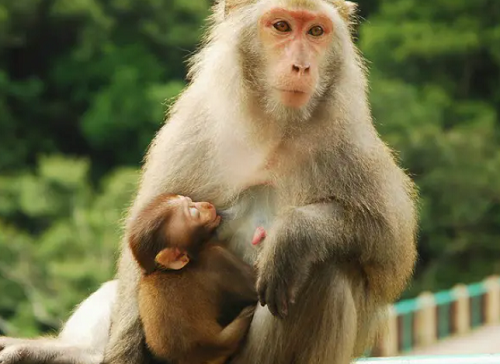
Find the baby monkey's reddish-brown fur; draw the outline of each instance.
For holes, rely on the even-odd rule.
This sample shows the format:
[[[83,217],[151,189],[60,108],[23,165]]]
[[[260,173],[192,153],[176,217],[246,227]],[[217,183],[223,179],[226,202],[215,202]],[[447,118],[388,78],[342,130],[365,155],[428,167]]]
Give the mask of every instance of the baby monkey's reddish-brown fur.
[[[193,203],[189,198],[170,194],[162,194],[144,208],[132,225],[129,243],[133,254],[143,271],[139,287],[139,310],[148,347],[156,357],[175,364],[222,363],[237,350],[249,327],[257,300],[253,269],[220,245],[209,240],[220,220],[211,203]],[[242,312],[224,328],[224,321],[234,309]]]

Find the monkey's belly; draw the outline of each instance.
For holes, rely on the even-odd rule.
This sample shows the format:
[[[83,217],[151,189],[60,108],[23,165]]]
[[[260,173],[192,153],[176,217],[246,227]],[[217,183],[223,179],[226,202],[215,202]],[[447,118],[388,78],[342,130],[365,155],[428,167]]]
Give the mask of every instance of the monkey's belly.
[[[273,187],[269,186],[255,186],[250,189],[233,205],[222,212],[224,216],[223,221],[217,232],[217,238],[226,243],[229,249],[249,264],[253,264],[257,256],[260,244],[252,246],[252,242],[256,229],[260,227],[268,231],[275,219],[277,207],[277,202],[276,193]],[[265,238],[263,242],[265,245]]]

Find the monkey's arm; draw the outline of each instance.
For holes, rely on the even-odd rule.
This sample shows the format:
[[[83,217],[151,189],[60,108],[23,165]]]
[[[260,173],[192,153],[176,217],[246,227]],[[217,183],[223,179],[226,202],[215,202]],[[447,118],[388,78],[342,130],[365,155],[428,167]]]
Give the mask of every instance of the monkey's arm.
[[[257,283],[257,288],[261,304],[266,305],[273,315],[283,318],[288,312],[288,305],[294,302],[298,292],[305,282],[313,265],[329,260],[336,264],[351,262],[363,268],[370,290],[382,301],[390,301],[400,294],[412,272],[415,253],[413,239],[397,233],[398,226],[392,226],[389,220],[362,210],[343,206],[336,202],[326,202],[298,207],[281,216],[270,230],[258,262],[259,275]]]
[[[210,258],[207,262],[209,269],[217,276],[217,280],[222,290],[226,296],[232,297],[238,301],[245,302],[249,304],[257,302],[257,294],[255,288],[255,269],[244,262],[224,247],[210,244],[209,248]]]

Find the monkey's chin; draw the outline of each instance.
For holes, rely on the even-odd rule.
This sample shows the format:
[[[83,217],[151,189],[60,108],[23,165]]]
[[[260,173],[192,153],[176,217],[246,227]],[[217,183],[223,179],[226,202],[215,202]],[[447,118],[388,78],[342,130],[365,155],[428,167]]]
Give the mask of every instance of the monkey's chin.
[[[299,109],[305,106],[309,103],[312,94],[298,91],[288,91],[280,90],[280,100],[283,106],[295,109]]]

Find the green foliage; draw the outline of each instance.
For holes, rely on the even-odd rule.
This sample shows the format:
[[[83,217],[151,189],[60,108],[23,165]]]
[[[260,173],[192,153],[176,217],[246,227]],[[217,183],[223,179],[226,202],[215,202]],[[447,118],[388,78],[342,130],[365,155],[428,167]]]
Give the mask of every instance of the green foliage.
[[[132,199],[137,179],[137,169],[147,146],[162,123],[170,102],[185,85],[185,61],[198,44],[211,0],[0,0],[0,291],[9,293],[0,295],[0,331],[13,335],[31,335],[56,328],[75,304],[112,276],[120,237],[120,223],[124,210]],[[405,296],[414,295],[422,290],[447,288],[457,282],[472,282],[492,273],[500,273],[499,246],[496,241],[500,231],[500,136],[499,130],[500,92],[497,85],[500,74],[500,2],[492,0],[438,0],[431,2],[412,0],[360,0],[362,23],[357,32],[361,49],[369,61],[372,103],[375,120],[384,140],[397,150],[401,162],[417,182],[421,194],[419,245],[420,258],[415,282]]]
[[[418,266],[416,282],[408,293],[412,295],[423,289],[433,290],[447,288],[455,283],[477,281],[490,274],[500,272],[499,247],[495,238],[500,232],[500,171],[499,94],[497,84],[500,62],[498,47],[500,3],[487,0],[474,1],[440,0],[430,3],[413,0],[382,1],[378,12],[360,30],[360,43],[365,55],[372,63],[371,87],[374,115],[385,140],[399,151],[402,163],[412,173],[421,193],[420,261]]]
[[[111,279],[114,270],[115,256],[120,238],[120,223],[125,209],[134,193],[138,175],[136,170],[124,168],[117,170],[102,180],[98,189],[90,189],[88,160],[57,157],[43,157],[34,172],[25,172],[12,176],[0,177],[0,244],[0,290],[10,293],[0,295],[0,317],[9,316],[8,324],[0,325],[0,329],[11,335],[31,335],[43,329],[57,328],[62,320],[66,318],[74,306],[105,281]]]
[[[107,170],[118,165],[137,166],[153,136],[161,124],[166,110],[165,99],[175,96],[183,86],[186,58],[195,48],[201,34],[201,25],[208,12],[209,0],[186,1],[182,0],[115,0],[111,1],[89,0],[17,0],[13,1],[0,1],[0,100],[0,133],[2,137],[0,144],[0,170],[15,170],[24,165],[33,167],[38,153],[61,153],[91,157],[93,174],[99,177]]]

